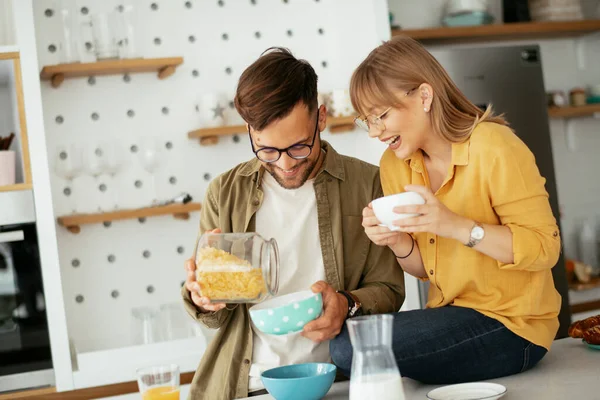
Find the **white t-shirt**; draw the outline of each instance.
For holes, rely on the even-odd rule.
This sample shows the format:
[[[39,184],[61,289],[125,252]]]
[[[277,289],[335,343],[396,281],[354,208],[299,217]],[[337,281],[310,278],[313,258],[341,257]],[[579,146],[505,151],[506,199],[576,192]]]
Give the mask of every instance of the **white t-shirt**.
[[[285,189],[268,173],[263,174],[262,187],[264,194],[263,202],[256,215],[256,231],[265,239],[276,238],[280,255],[280,278],[278,296],[309,289],[315,282],[326,279],[319,237],[316,197],[314,187],[314,180],[310,180],[298,189]],[[318,344],[302,336],[298,333],[280,336],[263,334],[252,323],[253,337],[253,353],[249,384],[249,392],[264,388],[259,375],[265,370],[285,365],[309,362],[330,362],[329,341]]]

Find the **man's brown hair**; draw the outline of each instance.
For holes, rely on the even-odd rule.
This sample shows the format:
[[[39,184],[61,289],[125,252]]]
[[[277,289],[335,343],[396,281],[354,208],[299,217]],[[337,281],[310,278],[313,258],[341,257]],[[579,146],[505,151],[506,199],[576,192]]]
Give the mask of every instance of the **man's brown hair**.
[[[290,114],[293,108],[301,101],[306,105],[311,113],[317,108],[317,82],[318,78],[312,66],[306,61],[295,57],[287,48],[273,47],[268,49],[252,64],[243,72],[239,80],[234,103],[239,114],[254,130],[261,131],[272,122],[285,117]]]

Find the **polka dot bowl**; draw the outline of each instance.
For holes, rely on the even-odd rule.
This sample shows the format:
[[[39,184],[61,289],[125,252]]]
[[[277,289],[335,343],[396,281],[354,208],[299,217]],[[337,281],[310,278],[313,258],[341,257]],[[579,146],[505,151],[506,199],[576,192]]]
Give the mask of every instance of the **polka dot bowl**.
[[[284,335],[301,331],[306,324],[320,316],[323,306],[321,294],[307,290],[273,298],[260,303],[250,308],[249,313],[254,324],[262,333],[277,335]]]

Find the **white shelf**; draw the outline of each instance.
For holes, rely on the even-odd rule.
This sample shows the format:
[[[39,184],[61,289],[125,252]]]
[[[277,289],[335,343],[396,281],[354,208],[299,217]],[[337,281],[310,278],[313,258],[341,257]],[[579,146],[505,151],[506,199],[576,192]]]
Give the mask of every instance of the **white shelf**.
[[[77,354],[77,370],[73,374],[75,390],[90,387],[137,380],[136,372],[138,368],[156,365],[173,363],[179,365],[181,373],[195,371],[198,366],[210,338],[200,337],[188,338],[145,345],[133,346],[122,348],[83,353]]]
[[[19,46],[15,45],[0,45],[0,54],[4,53],[8,53],[19,52]]]

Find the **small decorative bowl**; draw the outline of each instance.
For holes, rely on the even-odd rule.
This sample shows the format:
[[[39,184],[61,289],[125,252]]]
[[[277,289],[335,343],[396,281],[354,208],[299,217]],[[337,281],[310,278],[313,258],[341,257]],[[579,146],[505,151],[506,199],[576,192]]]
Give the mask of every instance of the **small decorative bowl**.
[[[262,332],[275,335],[283,335],[301,331],[306,324],[315,319],[321,314],[323,306],[321,293],[317,293],[307,290],[273,298],[253,306],[249,310],[251,318],[255,326]]]

